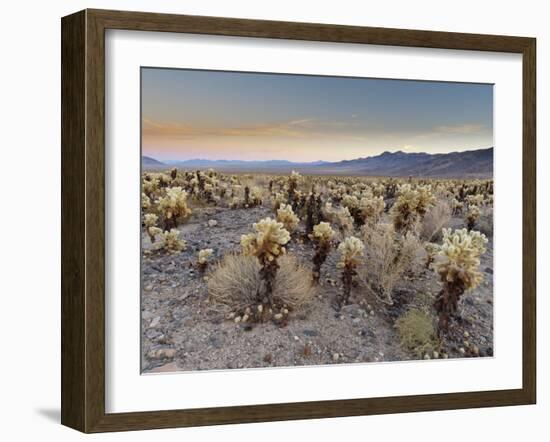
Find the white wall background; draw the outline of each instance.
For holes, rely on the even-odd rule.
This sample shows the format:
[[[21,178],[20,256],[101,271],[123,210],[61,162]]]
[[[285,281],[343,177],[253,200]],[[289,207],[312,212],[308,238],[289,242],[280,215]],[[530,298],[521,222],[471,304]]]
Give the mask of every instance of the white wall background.
[[[2,7],[0,89],[0,175],[1,179],[0,246],[0,359],[2,368],[0,373],[1,435],[3,440],[43,439],[60,441],[85,439],[83,435],[59,425],[60,387],[60,17],[86,7],[312,22],[533,36],[538,38],[538,82],[539,268],[538,305],[539,403],[535,406],[273,423],[96,435],[94,440],[182,440],[204,440],[208,439],[277,441],[288,439],[332,440],[346,438],[392,440],[452,441],[475,440],[547,440],[550,429],[550,385],[548,379],[550,352],[548,348],[550,328],[544,314],[550,306],[545,294],[550,290],[550,282],[542,276],[550,261],[550,238],[543,226],[549,222],[550,208],[543,191],[550,186],[550,156],[543,147],[550,143],[550,129],[544,125],[550,120],[550,86],[545,79],[550,78],[550,31],[545,2],[532,0],[514,1],[472,1],[450,2],[415,0],[375,2],[344,0],[329,2],[298,0],[281,0],[268,2],[240,0],[197,0],[179,1],[52,0],[47,2],[20,0],[4,3]]]

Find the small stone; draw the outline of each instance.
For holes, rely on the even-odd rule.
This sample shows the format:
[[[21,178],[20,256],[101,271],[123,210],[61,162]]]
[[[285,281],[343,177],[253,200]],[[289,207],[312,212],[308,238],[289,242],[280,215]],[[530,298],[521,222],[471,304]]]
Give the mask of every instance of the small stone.
[[[443,359],[448,359],[448,357],[449,357],[447,353],[443,353]]]
[[[250,315],[247,314],[243,315],[242,320],[242,322],[247,322],[249,318],[249,316]]]
[[[258,312],[261,313],[263,312],[263,305],[259,304],[257,307]]]
[[[241,322],[241,318],[240,316],[236,316],[234,319],[234,322],[237,323]]]
[[[361,319],[359,318],[355,318],[351,321],[355,324],[356,324],[360,323]]]
[[[478,356],[480,352],[478,347],[474,345],[472,348],[472,353],[473,351],[474,355]]]
[[[208,225],[209,227],[213,227],[217,226],[218,223],[217,220],[212,219],[208,221]]]
[[[433,352],[433,357],[434,359],[438,359],[439,357],[439,353],[436,351]]]
[[[230,312],[227,316],[227,319],[233,319],[235,318],[235,314],[234,312]]]
[[[157,327],[159,325],[161,318],[162,317],[158,316],[154,318],[153,319],[150,324],[150,327],[153,328]]]
[[[282,311],[283,315],[288,315],[289,311],[288,309],[284,308]]]
[[[306,336],[316,336],[319,334],[314,330],[304,329],[302,333]]]
[[[252,310],[248,307],[246,307],[245,311],[245,315],[250,315],[251,311]]]
[[[470,347],[470,345],[469,341],[465,340],[463,343],[465,347],[468,347],[466,348]]]
[[[424,357],[425,360],[430,360],[431,358],[429,354],[425,354]]]
[[[162,348],[149,352],[149,354],[148,355],[150,359],[167,359],[174,358],[176,354],[176,350],[175,349],[167,348]]]
[[[370,315],[373,316],[374,316],[374,310],[370,310]]]
[[[148,285],[144,287],[144,290],[148,292],[152,291],[153,290],[153,286],[152,285]]]
[[[338,353],[333,353],[332,358],[334,362],[335,360],[335,362],[339,360],[340,356]]]
[[[464,331],[463,335],[466,339],[467,338],[470,336],[468,331]]]
[[[293,339],[296,341],[300,340],[299,339],[299,337],[297,336],[293,336]]]
[[[283,318],[283,315],[280,313],[278,313],[273,316],[273,317],[275,320],[279,320]]]
[[[462,355],[466,354],[465,353],[465,349],[461,347],[460,349],[459,347],[459,353]]]

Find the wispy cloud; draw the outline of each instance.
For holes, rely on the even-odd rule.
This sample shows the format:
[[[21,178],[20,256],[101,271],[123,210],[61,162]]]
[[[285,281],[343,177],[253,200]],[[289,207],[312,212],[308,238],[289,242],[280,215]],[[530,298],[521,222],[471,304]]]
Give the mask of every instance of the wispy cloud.
[[[488,129],[484,124],[461,124],[459,125],[448,125],[438,126],[434,128],[434,131],[438,133],[455,134],[463,134],[463,135],[480,133]]]
[[[142,132],[144,137],[180,139],[192,139],[206,137],[286,137],[297,138],[323,134],[329,132],[342,132],[342,135],[346,135],[345,130],[357,131],[358,123],[341,121],[326,121],[309,118],[298,119],[274,123],[267,123],[238,127],[214,127],[188,124],[181,122],[158,122],[144,117],[142,121]],[[353,136],[357,136],[356,132]]]

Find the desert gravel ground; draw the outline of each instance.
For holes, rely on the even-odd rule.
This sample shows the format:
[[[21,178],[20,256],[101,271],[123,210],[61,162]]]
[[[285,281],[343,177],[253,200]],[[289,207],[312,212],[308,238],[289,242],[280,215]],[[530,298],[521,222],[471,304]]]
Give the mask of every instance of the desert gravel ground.
[[[336,266],[337,252],[333,250],[322,268],[321,282],[314,302],[304,310],[293,312],[288,323],[236,324],[208,300],[206,280],[194,267],[198,251],[205,248],[214,248],[214,259],[221,259],[226,253],[240,251],[240,236],[251,231],[253,223],[273,213],[269,207],[260,206],[255,208],[234,210],[218,207],[193,208],[193,215],[186,224],[178,227],[187,244],[187,250],[175,255],[150,252],[151,244],[147,234],[143,234],[141,325],[142,329],[142,371],[146,373],[157,372],[315,365],[410,360],[419,357],[402,348],[394,324],[395,319],[415,303],[430,302],[439,289],[439,284],[432,270],[425,270],[413,278],[404,278],[396,293],[399,307],[368,304],[352,294],[351,303],[338,312],[331,306],[341,286]],[[478,347],[480,356],[493,356],[493,274],[492,237],[482,258],[481,268],[484,273],[484,282],[474,290],[466,293],[461,302],[461,320],[452,335],[443,340],[443,350],[449,358],[468,356],[468,348]],[[310,246],[293,240],[288,249],[306,265],[310,265],[313,252]],[[462,227],[462,218],[453,218],[453,227]]]

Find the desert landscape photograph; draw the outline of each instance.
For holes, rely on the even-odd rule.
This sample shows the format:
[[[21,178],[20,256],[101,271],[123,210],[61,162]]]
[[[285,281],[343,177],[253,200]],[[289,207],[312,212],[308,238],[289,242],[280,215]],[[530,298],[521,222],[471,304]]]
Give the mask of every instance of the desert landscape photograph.
[[[141,68],[141,368],[143,374],[213,370],[246,369],[412,361],[431,364],[434,360],[493,357],[493,84],[156,68]]]

